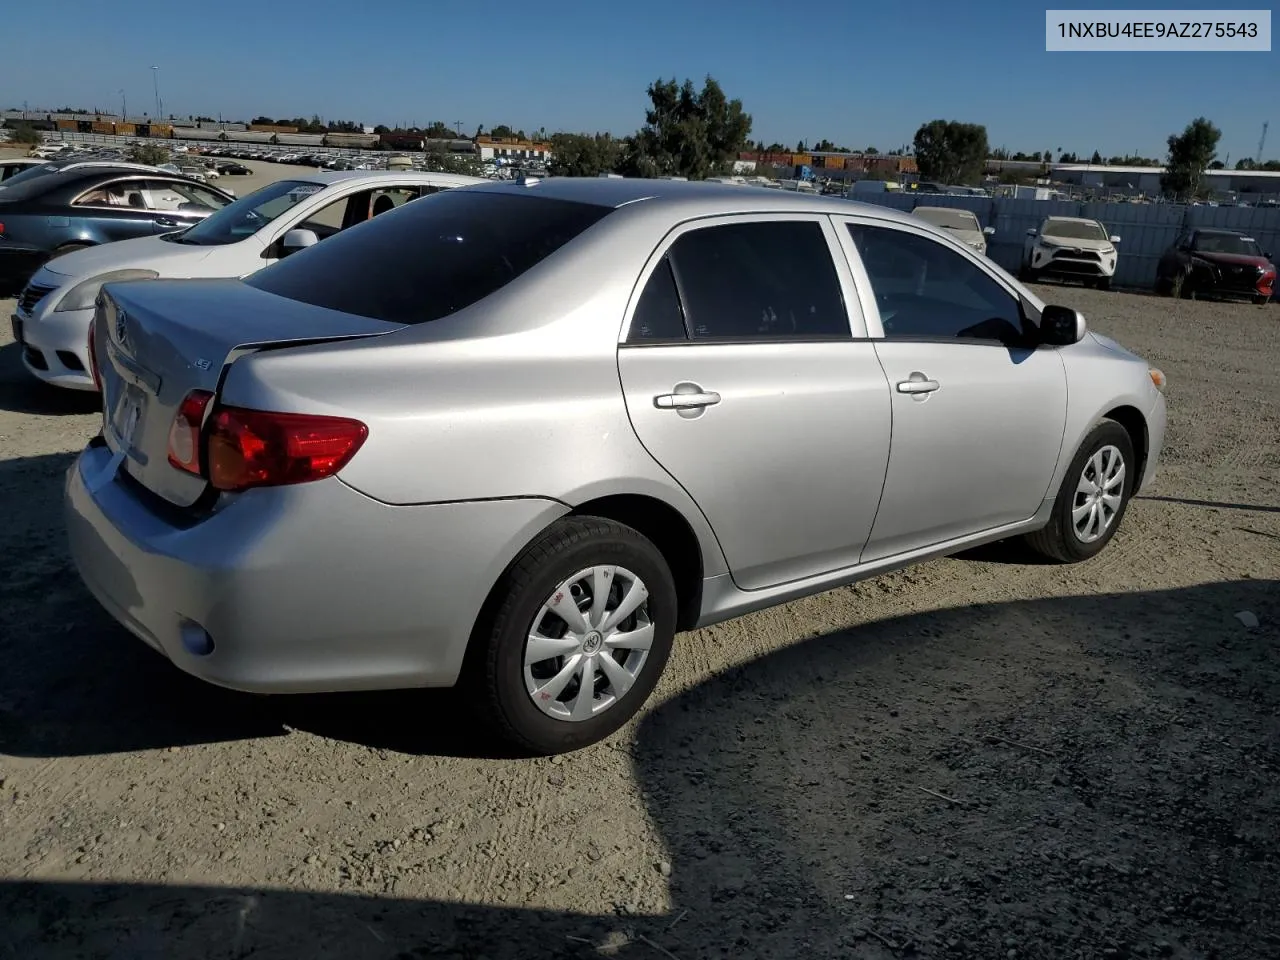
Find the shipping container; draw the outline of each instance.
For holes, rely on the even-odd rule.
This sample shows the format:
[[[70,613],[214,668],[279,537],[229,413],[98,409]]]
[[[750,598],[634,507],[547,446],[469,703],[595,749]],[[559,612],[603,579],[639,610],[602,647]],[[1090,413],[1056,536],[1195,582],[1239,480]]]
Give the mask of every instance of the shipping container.
[[[136,136],[136,127],[135,123],[121,122],[116,124],[116,134],[122,136]]]
[[[91,126],[91,132],[98,134],[114,135],[116,126],[114,122],[106,121],[94,121]]]
[[[807,153],[797,153],[792,155],[791,166],[807,166],[812,165],[813,159],[811,154]]]
[[[56,119],[56,129],[61,131],[74,132],[78,131],[78,123],[76,120],[68,119]]]

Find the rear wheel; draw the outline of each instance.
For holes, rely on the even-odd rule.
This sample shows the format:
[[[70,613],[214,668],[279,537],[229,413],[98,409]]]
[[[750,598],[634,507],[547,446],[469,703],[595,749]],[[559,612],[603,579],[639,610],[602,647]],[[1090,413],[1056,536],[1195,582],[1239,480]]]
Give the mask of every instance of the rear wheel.
[[[1047,558],[1065,563],[1079,562],[1095,556],[1107,545],[1120,525],[1137,478],[1135,474],[1136,460],[1128,432],[1117,422],[1103,419],[1091,431],[1070,464],[1055,502],[1049,523],[1043,528],[1024,537],[1030,547]]]
[[[660,551],[635,529],[599,517],[572,517],[556,522],[522,553],[499,585],[493,618],[479,626],[472,643],[483,645],[483,664],[476,679],[486,692],[487,719],[502,739],[524,751],[546,755],[580,749],[611,735],[636,713],[650,695],[666,664],[675,632],[677,601],[672,575]]]
[[[1257,305],[1264,306],[1270,301],[1270,297],[1263,295],[1258,295],[1253,298],[1253,303]]]

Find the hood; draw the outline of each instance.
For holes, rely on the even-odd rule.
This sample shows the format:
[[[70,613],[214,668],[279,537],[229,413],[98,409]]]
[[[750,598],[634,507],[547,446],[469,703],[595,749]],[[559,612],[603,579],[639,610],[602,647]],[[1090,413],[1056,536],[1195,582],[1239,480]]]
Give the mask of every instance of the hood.
[[[1272,264],[1265,257],[1247,255],[1211,252],[1193,251],[1191,256],[1218,265],[1241,266],[1253,266],[1265,268],[1272,268]]]
[[[1049,236],[1043,236],[1036,238],[1047,245],[1051,244],[1062,247],[1099,252],[1111,251],[1113,244],[1107,239],[1098,240]]]
[[[983,232],[967,229],[962,229],[942,227],[943,230],[952,235],[958,240],[970,246],[977,247],[985,247],[987,238]]]
[[[181,278],[185,276],[180,264],[189,264],[205,259],[216,248],[178,244],[163,240],[160,236],[151,236],[102,244],[64,255],[46,263],[40,273],[47,275],[49,284],[60,286],[72,280],[78,281],[116,270],[138,268],[153,269],[163,277]]]

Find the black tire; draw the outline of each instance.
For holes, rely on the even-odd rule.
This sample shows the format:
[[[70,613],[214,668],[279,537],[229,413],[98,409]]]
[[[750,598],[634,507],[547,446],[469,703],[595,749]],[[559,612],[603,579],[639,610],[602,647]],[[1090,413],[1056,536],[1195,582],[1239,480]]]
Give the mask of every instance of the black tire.
[[[1107,277],[1097,279],[1095,286],[1100,291],[1109,291],[1111,288],[1111,278]]]
[[[1075,563],[1089,559],[1101,552],[1115,534],[1123,520],[1137,478],[1134,473],[1136,460],[1129,434],[1120,424],[1104,418],[1091,430],[1071,462],[1063,480],[1048,524],[1043,528],[1025,536],[1025,542],[1038,554],[1060,563]],[[1095,454],[1108,446],[1116,448],[1120,453],[1124,469],[1120,503],[1109,525],[1099,538],[1091,542],[1085,542],[1077,535],[1071,513],[1076,505],[1077,487],[1088,463]]]
[[[612,735],[638,711],[654,689],[670,654],[677,616],[677,596],[670,570],[660,551],[638,531],[605,518],[585,516],[561,519],[547,529],[514,562],[496,588],[489,607],[493,615],[481,619],[472,638],[476,668],[468,682],[482,685],[488,713],[483,719],[501,740],[527,754],[548,755],[580,749]],[[648,590],[647,611],[654,628],[653,642],[632,686],[614,704],[590,719],[575,721],[548,716],[534,702],[524,680],[524,649],[540,610],[560,584],[580,570],[601,564],[620,565],[638,576]]]

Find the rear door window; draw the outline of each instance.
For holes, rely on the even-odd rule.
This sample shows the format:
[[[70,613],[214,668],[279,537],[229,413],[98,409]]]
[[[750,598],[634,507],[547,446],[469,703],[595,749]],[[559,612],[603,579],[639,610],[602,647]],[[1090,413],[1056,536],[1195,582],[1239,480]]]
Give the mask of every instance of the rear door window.
[[[780,220],[723,224],[691,230],[674,241],[670,254],[692,340],[747,341],[826,339],[851,339],[850,325],[831,251],[820,223],[812,220]]]
[[[381,217],[300,252],[251,276],[246,283],[269,293],[345,313],[402,324],[424,323],[455,313],[492,294],[567,244],[610,212],[610,207],[539,197],[451,189],[416,201],[395,217]]]

